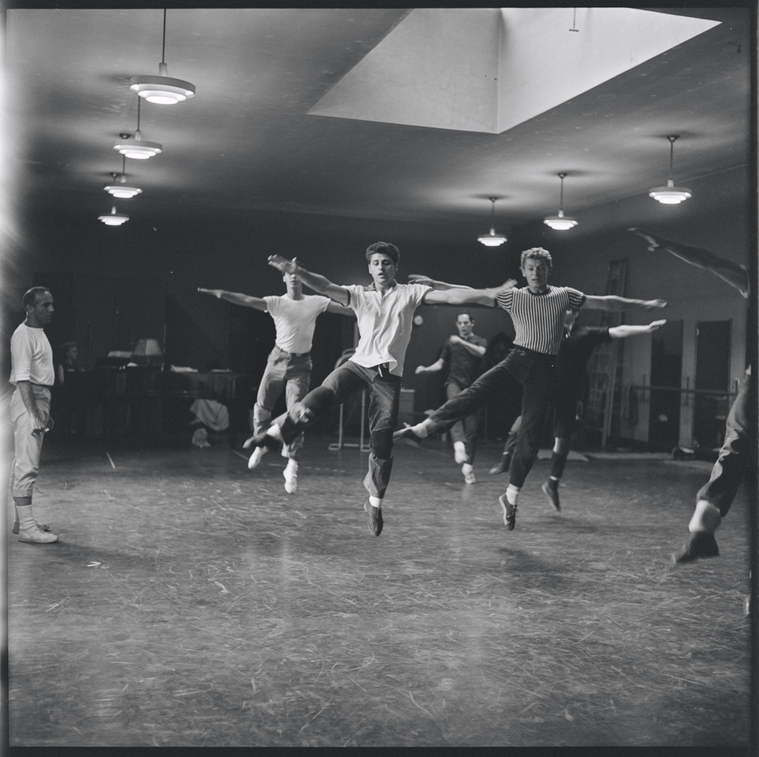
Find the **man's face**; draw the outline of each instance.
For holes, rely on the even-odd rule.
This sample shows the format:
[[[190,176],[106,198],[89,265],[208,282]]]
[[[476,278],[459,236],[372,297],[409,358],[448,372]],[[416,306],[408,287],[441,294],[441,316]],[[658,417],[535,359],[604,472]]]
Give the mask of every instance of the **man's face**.
[[[51,322],[54,310],[53,303],[53,296],[48,292],[44,292],[36,295],[34,305],[26,305],[27,321],[28,325],[39,328],[43,327]]]
[[[389,255],[382,253],[373,253],[370,258],[368,268],[376,287],[386,287],[392,284],[395,280],[397,268]]]
[[[529,288],[533,291],[544,291],[547,286],[550,268],[546,261],[539,258],[527,258],[521,270],[522,274],[526,278]]]
[[[472,334],[473,322],[468,314],[461,314],[457,318],[456,323],[459,333],[460,338],[467,338]]]
[[[302,290],[302,282],[293,274],[284,274],[283,279],[289,292],[295,294],[299,294]]]

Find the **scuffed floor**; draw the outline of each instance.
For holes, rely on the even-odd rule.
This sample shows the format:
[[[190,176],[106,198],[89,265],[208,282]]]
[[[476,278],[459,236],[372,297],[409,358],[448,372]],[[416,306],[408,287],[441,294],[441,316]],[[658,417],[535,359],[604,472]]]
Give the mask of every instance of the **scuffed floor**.
[[[356,449],[328,452],[329,438],[307,438],[296,495],[284,492],[283,458],[271,452],[252,473],[236,449],[120,445],[46,446],[36,502],[37,515],[62,537],[59,545],[22,545],[8,532],[10,746],[449,746],[749,746],[750,623],[741,606],[748,587],[749,520],[744,490],[718,533],[722,557],[676,568],[668,556],[686,537],[694,494],[708,475],[709,465],[678,465],[657,458],[570,460],[561,490],[563,512],[556,514],[539,491],[549,463],[539,458],[522,492],[515,531],[506,531],[497,501],[508,479],[486,474],[500,453],[495,445],[483,446],[474,465],[479,483],[466,487],[449,451],[437,440],[418,450],[399,443],[380,538],[371,535],[363,509],[366,454]]]

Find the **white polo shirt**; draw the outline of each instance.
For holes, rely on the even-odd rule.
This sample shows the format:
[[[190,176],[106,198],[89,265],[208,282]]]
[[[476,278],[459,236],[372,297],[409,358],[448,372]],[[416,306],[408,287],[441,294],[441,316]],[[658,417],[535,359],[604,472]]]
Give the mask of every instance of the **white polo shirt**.
[[[311,351],[316,319],[321,313],[325,312],[331,301],[328,297],[317,295],[305,295],[299,300],[293,299],[286,295],[264,297],[268,311],[274,321],[276,331],[275,344],[282,350],[296,354],[303,354]]]
[[[373,285],[366,287],[355,285],[344,286],[350,296],[348,307],[355,310],[360,338],[356,351],[349,360],[364,367],[372,367],[386,362],[390,373],[402,377],[405,354],[410,340],[414,313],[431,287],[419,284],[397,284],[383,295]]]

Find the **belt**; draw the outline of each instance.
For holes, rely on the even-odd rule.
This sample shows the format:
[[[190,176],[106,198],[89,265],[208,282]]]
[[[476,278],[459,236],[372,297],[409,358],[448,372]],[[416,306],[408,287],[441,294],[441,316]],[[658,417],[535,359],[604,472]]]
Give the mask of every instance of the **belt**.
[[[546,360],[555,361],[557,356],[555,354],[543,353],[535,351],[525,347],[519,346],[515,346],[514,350],[522,352],[529,356],[534,358]]]
[[[277,346],[276,349],[279,350],[280,354],[289,356],[290,357],[299,357],[310,356],[311,352],[310,351],[303,353],[294,353],[283,350]]]

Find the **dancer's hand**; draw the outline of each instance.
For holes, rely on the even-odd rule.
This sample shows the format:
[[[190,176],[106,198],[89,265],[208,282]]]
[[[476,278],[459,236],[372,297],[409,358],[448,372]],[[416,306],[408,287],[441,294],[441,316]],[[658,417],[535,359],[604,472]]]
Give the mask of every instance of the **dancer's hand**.
[[[297,259],[290,260],[278,254],[275,254],[268,257],[268,264],[278,269],[282,274],[293,273],[298,266]]]
[[[655,300],[644,301],[643,306],[643,310],[650,310],[659,308],[663,308],[667,307],[667,301],[660,299],[653,299]]]
[[[197,291],[201,293],[205,293],[217,297],[215,298],[220,298],[224,290],[214,289],[209,289],[197,287]]]

